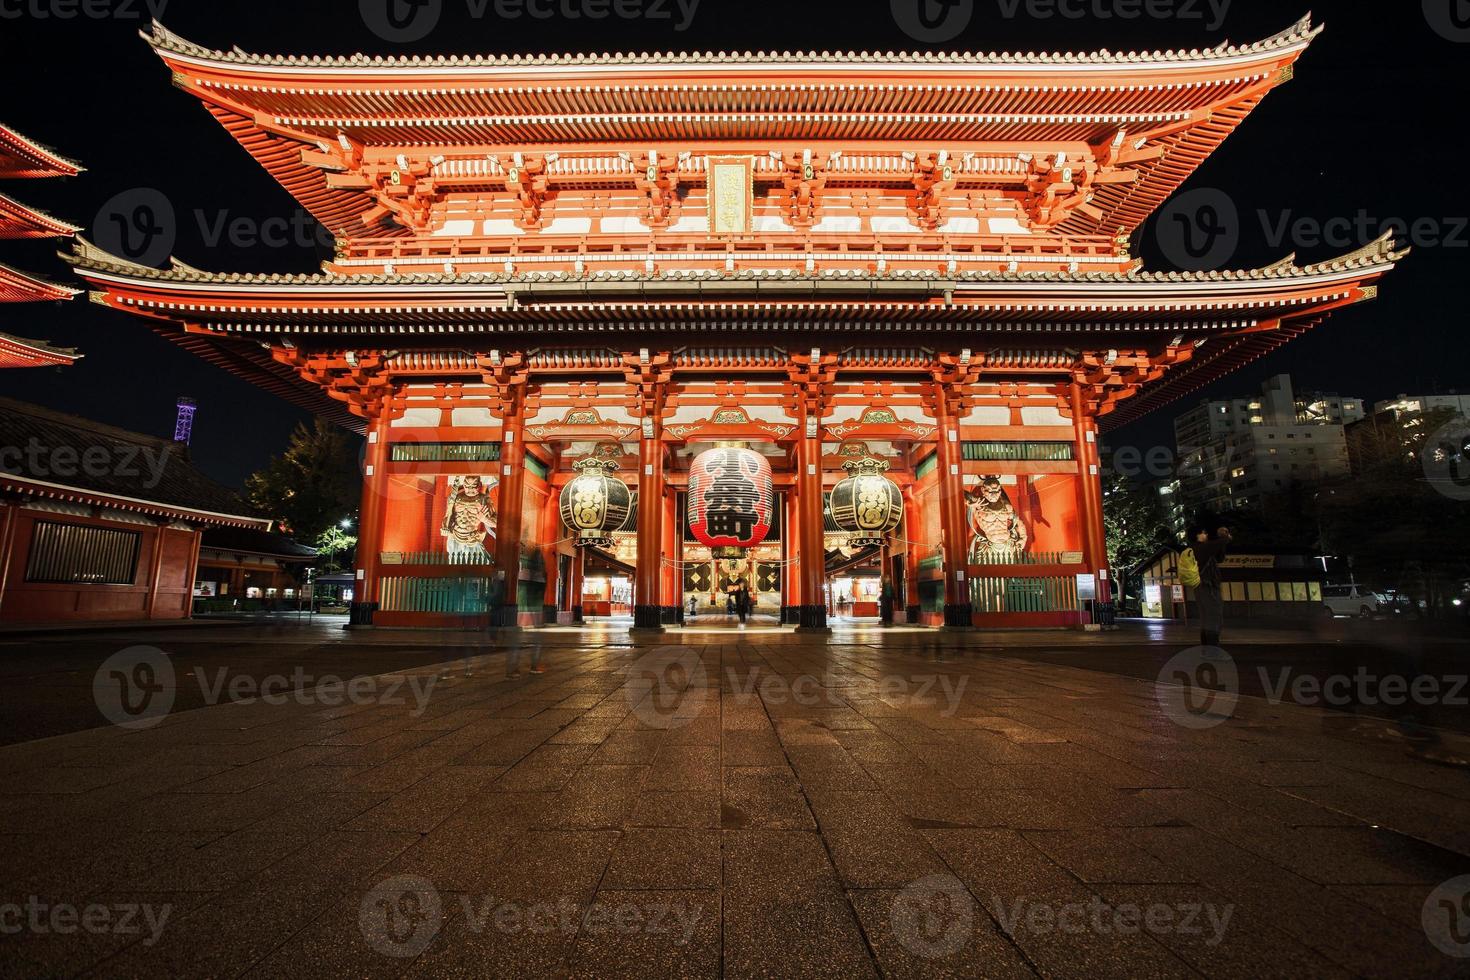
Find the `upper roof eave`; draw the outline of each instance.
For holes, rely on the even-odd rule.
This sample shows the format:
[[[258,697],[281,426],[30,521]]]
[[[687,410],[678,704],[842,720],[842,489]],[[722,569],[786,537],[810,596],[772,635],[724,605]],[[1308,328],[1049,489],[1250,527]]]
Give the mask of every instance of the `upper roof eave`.
[[[35,164],[35,169],[51,176],[74,176],[86,170],[81,165],[30,139],[0,122],[0,147],[8,146]]]
[[[956,290],[1006,284],[1023,284],[1039,287],[1119,287],[1136,292],[1271,288],[1281,284],[1387,272],[1411,251],[1397,247],[1390,233],[1360,248],[1328,260],[1298,266],[1294,256],[1261,268],[1203,272],[964,272],[942,275],[937,272],[894,271],[886,273],[839,271],[831,273],[784,273],[777,275],[759,271],[679,273],[613,272],[577,276],[564,273],[495,273],[347,276],[324,274],[257,274],[204,272],[177,261],[168,270],[144,266],[110,254],[78,236],[71,252],[60,255],[86,279],[106,279],[143,286],[162,284],[197,287],[199,291],[280,291],[369,295],[396,288],[418,294],[448,287],[503,287],[500,295],[540,283],[576,282],[616,284],[638,283],[678,285],[704,281],[826,281],[836,283],[911,282],[917,287],[931,288],[940,283]]]
[[[634,69],[749,69],[766,71],[835,65],[870,69],[981,70],[1139,70],[1236,65],[1303,50],[1322,30],[1308,14],[1287,29],[1258,41],[1241,45],[1225,42],[1208,49],[1115,52],[1105,49],[1089,52],[834,52],[826,51],[583,53],[520,55],[397,56],[389,57],[359,53],[349,56],[300,56],[251,54],[238,48],[227,51],[208,48],[180,37],[155,20],[150,31],[139,32],[162,57],[234,72],[325,76],[366,77],[387,72],[410,76],[456,73],[496,73],[540,70],[594,73]]]
[[[42,277],[29,274],[0,263],[0,286],[9,286],[21,291],[32,293],[36,301],[43,301],[53,299],[69,299],[84,291],[79,288],[53,282]]]
[[[30,227],[38,237],[65,237],[73,235],[82,230],[82,226],[72,224],[23,203],[5,194],[0,193],[0,220],[8,215],[18,224]]]

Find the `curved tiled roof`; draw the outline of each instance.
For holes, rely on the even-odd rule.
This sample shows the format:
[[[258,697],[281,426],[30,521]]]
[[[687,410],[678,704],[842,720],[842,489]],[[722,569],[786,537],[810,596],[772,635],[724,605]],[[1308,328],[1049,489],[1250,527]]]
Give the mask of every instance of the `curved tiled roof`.
[[[74,458],[88,458],[99,453],[115,465],[78,467],[75,473],[60,475],[51,466],[32,472],[28,454],[20,454],[7,462],[0,476],[33,482],[61,493],[68,490],[126,502],[131,509],[193,513],[212,523],[226,523],[269,528],[271,521],[251,515],[250,508],[232,491],[209,478],[193,466],[173,441],[124,430],[110,425],[7,398],[0,398],[0,443],[12,446],[38,445],[49,450],[65,448],[75,453]]]
[[[82,291],[77,288],[62,285],[0,264],[0,302],[28,302],[69,299]]]
[[[529,67],[578,68],[593,66],[640,66],[765,65],[848,63],[856,65],[950,65],[1010,67],[1021,65],[1085,66],[1090,65],[1172,65],[1269,54],[1311,41],[1321,30],[1307,15],[1288,29],[1256,42],[1240,45],[1225,43],[1205,49],[1116,52],[1105,49],[1085,53],[1041,52],[840,52],[822,51],[601,53],[597,54],[409,56],[387,57],[360,53],[344,57],[265,55],[249,53],[236,48],[229,51],[207,48],[184,39],[155,21],[144,37],[157,49],[181,56],[225,64],[291,68],[346,69],[444,69]]]
[[[1365,270],[1394,263],[1407,255],[1409,250],[1397,248],[1390,233],[1350,253],[1320,262],[1297,265],[1294,254],[1267,266],[1251,269],[1196,272],[1135,270],[1130,272],[968,271],[945,274],[933,271],[895,270],[881,273],[853,270],[819,272],[746,270],[729,273],[713,270],[658,272],[610,271],[578,274],[561,272],[443,274],[433,273],[351,276],[317,273],[290,274],[208,273],[175,260],[170,268],[162,269],[141,265],[107,253],[81,237],[75,241],[73,252],[61,256],[77,268],[161,283],[186,283],[256,287],[356,287],[508,285],[556,282],[608,283],[730,281],[944,282],[958,285],[990,283],[1125,284],[1193,284],[1288,281],[1338,273]]]
[[[67,159],[0,123],[0,177],[29,177],[72,176],[82,172],[83,168],[79,164]]]
[[[71,364],[82,356],[73,348],[55,347],[45,342],[20,337],[0,332],[0,368],[16,368],[50,366],[63,366]]]
[[[12,238],[62,237],[72,235],[81,230],[81,226],[77,226],[53,217],[44,212],[26,205],[0,192],[0,239]]]

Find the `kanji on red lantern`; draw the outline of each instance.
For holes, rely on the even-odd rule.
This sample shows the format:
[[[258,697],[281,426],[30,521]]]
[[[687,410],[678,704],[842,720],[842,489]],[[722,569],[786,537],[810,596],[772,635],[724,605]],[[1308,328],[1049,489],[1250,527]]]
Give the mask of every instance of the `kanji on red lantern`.
[[[771,467],[765,457],[747,448],[725,447],[706,451],[696,458],[690,470],[688,504],[690,528],[697,541],[713,548],[731,547],[748,548],[759,545],[765,538],[771,526],[774,498]]]

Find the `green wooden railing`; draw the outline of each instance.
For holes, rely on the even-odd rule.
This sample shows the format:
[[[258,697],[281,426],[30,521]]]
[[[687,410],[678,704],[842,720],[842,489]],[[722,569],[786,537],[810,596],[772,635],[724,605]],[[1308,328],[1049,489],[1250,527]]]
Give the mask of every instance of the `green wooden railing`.
[[[1075,610],[1078,606],[1075,577],[1020,578],[1016,577],[984,577],[970,580],[971,600],[974,611],[978,613],[1003,613],[1054,612]]]
[[[495,584],[493,578],[481,576],[435,578],[383,577],[380,586],[380,607],[383,611],[473,614],[485,613],[490,610]]]
[[[380,552],[380,563],[384,565],[472,566],[494,567],[493,557],[485,557],[471,553],[450,553],[442,551],[428,552]]]

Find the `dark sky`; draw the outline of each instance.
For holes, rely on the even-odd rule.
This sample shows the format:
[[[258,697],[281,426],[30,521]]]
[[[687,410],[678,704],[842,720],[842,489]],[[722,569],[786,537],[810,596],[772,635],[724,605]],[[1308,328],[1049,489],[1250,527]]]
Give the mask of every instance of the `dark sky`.
[[[800,3],[699,0],[688,29],[679,32],[676,0],[625,0],[672,13],[671,19],[508,19],[475,0],[445,0],[437,29],[406,45],[383,40],[367,28],[357,0],[84,0],[109,16],[54,16],[78,8],[82,0],[0,0],[0,119],[86,165],[89,172],[68,181],[9,182],[2,190],[94,231],[99,207],[119,193],[146,187],[163,191],[179,217],[176,255],[195,266],[217,271],[312,271],[321,257],[311,245],[212,247],[193,212],[258,221],[295,212],[295,204],[191,98],[173,88],[161,63],[139,37],[149,3],[171,29],[203,45],[268,53],[447,53],[686,49],[923,49],[897,27],[888,0],[806,0]],[[1314,332],[1209,391],[1244,393],[1268,375],[1289,370],[1302,385],[1378,399],[1408,390],[1466,386],[1463,296],[1470,242],[1465,107],[1470,101],[1470,43],[1451,41],[1431,27],[1431,18],[1447,23],[1457,0],[1398,0],[1392,3],[1337,2],[1316,12],[1327,28],[1298,66],[1296,79],[1270,96],[1185,188],[1219,188],[1239,205],[1241,243],[1228,265],[1241,268],[1276,260],[1295,245],[1271,240],[1281,217],[1373,219],[1342,243],[1296,247],[1304,261],[1332,256],[1373,238],[1386,219],[1429,220],[1427,242],[1386,283],[1379,301],[1342,311]],[[193,454],[203,469],[234,486],[280,448],[303,413],[179,349],[131,319],[78,300],[71,304],[0,308],[0,330],[82,348],[87,358],[68,370],[0,372],[3,393],[148,432],[170,433],[176,396],[190,393],[200,402]],[[1269,36],[1307,12],[1304,4],[1239,0],[1226,4],[1222,28],[1212,31],[1209,0],[1178,0],[1167,20],[1099,15],[1143,7],[1143,0],[974,0],[969,25],[942,49],[1068,50],[1202,47]],[[44,243],[0,243],[0,261],[59,278],[69,275]],[[1166,409],[1112,437],[1114,444],[1169,445],[1172,411]],[[1148,228],[1141,249],[1150,267],[1169,267]]]

